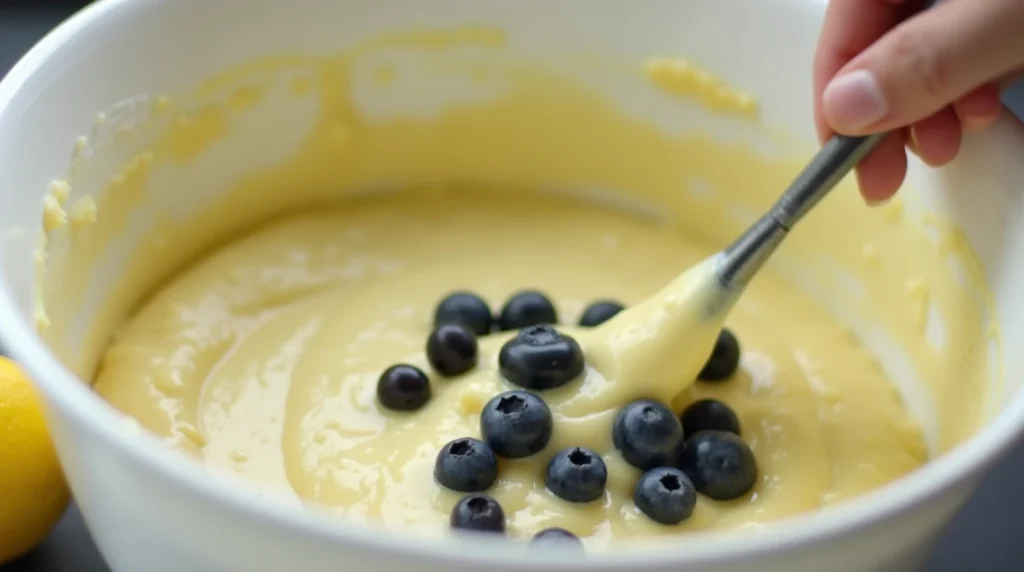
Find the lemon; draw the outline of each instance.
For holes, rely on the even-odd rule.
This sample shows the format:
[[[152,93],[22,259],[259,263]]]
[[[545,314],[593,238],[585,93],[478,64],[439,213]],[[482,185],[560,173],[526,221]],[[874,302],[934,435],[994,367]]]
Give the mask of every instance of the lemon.
[[[32,384],[22,369],[12,361],[0,356],[0,564],[8,562],[26,553],[44,539],[66,509],[69,495],[59,464],[46,427],[38,398]]]

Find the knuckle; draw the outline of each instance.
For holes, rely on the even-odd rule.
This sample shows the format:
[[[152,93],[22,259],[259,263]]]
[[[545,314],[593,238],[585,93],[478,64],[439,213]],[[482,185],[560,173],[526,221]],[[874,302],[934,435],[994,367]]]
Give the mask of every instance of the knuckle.
[[[948,63],[942,56],[940,43],[911,27],[903,27],[894,32],[892,40],[892,50],[890,54],[901,77],[895,79],[908,82],[930,100],[943,100],[948,93],[951,79]]]

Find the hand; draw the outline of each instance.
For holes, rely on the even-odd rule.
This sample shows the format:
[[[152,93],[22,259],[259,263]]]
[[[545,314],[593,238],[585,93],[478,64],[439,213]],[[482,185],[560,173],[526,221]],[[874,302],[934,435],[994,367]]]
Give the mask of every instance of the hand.
[[[936,167],[950,162],[959,152],[962,132],[985,129],[1003,112],[999,90],[1024,69],[1024,0],[948,0],[920,13],[922,0],[830,0],[814,63],[815,114],[819,136],[823,142],[835,132],[855,136],[887,130],[895,131],[857,167],[857,179],[863,196],[868,203],[884,202],[896,192],[905,178],[907,164],[906,147],[928,164]]]

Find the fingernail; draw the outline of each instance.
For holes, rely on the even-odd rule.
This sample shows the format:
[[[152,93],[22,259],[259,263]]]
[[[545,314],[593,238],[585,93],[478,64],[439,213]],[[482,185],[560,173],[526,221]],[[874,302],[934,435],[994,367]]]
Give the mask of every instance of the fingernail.
[[[966,114],[960,118],[961,124],[964,130],[968,132],[976,132],[985,130],[999,119],[999,109],[994,114],[988,115],[974,115]]]
[[[906,141],[906,147],[915,155],[919,157],[920,156],[916,132],[916,130],[910,127],[909,131],[909,135]]]
[[[962,127],[965,132],[978,132],[984,130],[988,125],[988,119],[968,115],[966,116],[960,117],[960,122]]]
[[[830,82],[823,92],[823,107],[826,118],[832,127],[840,131],[860,131],[873,125],[885,117],[889,111],[889,105],[874,76],[869,70],[857,70],[842,75]]]

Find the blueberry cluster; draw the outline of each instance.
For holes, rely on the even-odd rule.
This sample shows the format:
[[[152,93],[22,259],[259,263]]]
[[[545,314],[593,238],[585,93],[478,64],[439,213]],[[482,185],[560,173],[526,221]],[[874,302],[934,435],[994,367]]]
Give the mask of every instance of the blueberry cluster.
[[[476,367],[478,359],[477,337],[500,331],[520,330],[518,336],[500,349],[499,364],[501,374],[511,383],[527,389],[540,390],[557,388],[577,377],[583,370],[584,362],[582,350],[573,338],[563,335],[550,326],[558,321],[557,311],[550,299],[536,290],[523,290],[510,297],[496,316],[482,298],[469,292],[460,291],[449,294],[437,306],[434,317],[434,327],[426,342],[426,357],[432,369],[441,377],[449,378],[461,375]],[[413,365],[397,364],[384,371],[378,380],[377,393],[379,403],[385,408],[396,411],[414,411],[423,407],[432,396],[428,375]],[[596,326],[606,321],[623,309],[622,305],[613,301],[602,300],[590,305],[583,313],[579,321],[580,326]]]
[[[478,336],[486,335],[495,331],[512,331],[539,324],[558,324],[558,316],[555,306],[547,296],[537,290],[522,290],[510,297],[500,311],[497,316],[492,315],[490,308],[485,300],[470,292],[460,291],[449,294],[437,306],[434,318],[435,325],[450,323],[462,324],[470,329]],[[578,325],[585,327],[597,326],[613,317],[625,308],[622,304],[611,300],[601,300],[593,303],[585,309],[579,320]]]
[[[554,430],[552,412],[539,393],[562,387],[579,377],[585,368],[584,353],[576,340],[554,328],[559,318],[552,302],[540,292],[528,290],[513,295],[495,316],[483,298],[468,292],[453,292],[438,304],[425,350],[431,367],[440,377],[456,377],[469,371],[477,365],[477,337],[500,331],[519,331],[498,351],[499,374],[518,389],[503,392],[486,403],[480,414],[480,439],[463,436],[444,445],[435,459],[434,477],[441,486],[465,494],[451,511],[451,528],[503,534],[506,520],[501,504],[485,493],[498,479],[499,459],[521,459],[541,453],[547,446]],[[718,500],[736,499],[751,490],[757,474],[751,449],[738,437],[740,429],[736,414],[723,403],[708,399],[691,404],[678,418],[665,404],[643,399],[625,406],[615,418],[612,435],[615,447],[627,462],[644,472],[634,487],[634,504],[652,520],[665,524],[676,524],[690,517],[699,493]],[[547,463],[545,485],[552,494],[572,503],[589,503],[604,497],[609,472],[599,453],[583,447],[572,447],[556,452]],[[381,406],[400,412],[421,409],[431,398],[428,375],[414,366],[399,363],[381,373],[376,391]],[[699,379],[710,382],[730,379],[738,367],[739,345],[732,333],[724,329]],[[618,302],[604,300],[588,305],[577,324],[586,328],[603,324],[624,309]],[[574,534],[558,527],[538,531],[531,543],[582,546]]]
[[[435,326],[428,337],[425,350],[427,360],[434,371],[442,377],[455,377],[470,371],[477,365],[478,357],[477,336],[490,332],[492,325],[490,310],[482,300],[470,294],[456,293],[446,298],[437,308]],[[396,411],[413,411],[421,408],[430,400],[431,392],[428,375],[417,367],[407,364],[397,364],[385,370],[378,379],[377,390],[378,401],[383,407]]]
[[[640,400],[629,404],[620,411],[614,421],[612,435],[614,445],[625,461],[643,472],[634,489],[634,501],[639,510],[653,520],[662,524],[675,525],[689,518],[696,506],[698,493],[719,501],[735,500],[745,495],[754,487],[757,476],[756,460],[750,448],[740,437],[740,423],[734,411],[727,404],[711,399],[703,399],[690,404],[678,417],[664,404],[650,400]],[[722,329],[712,354],[699,376],[702,382],[720,382],[730,379],[738,369],[740,353],[738,341],[728,329]]]
[[[527,290],[513,295],[495,316],[484,300],[470,292],[455,292],[444,298],[435,311],[434,338],[440,330],[453,328],[479,336],[496,331],[519,331],[499,350],[498,363],[500,376],[519,389],[503,392],[486,403],[480,414],[480,440],[467,437],[453,440],[442,448],[436,459],[434,475],[439,484],[453,491],[469,493],[458,502],[451,513],[450,526],[455,529],[500,533],[505,530],[505,516],[499,502],[484,493],[498,477],[498,458],[519,459],[536,455],[547,447],[553,433],[553,416],[545,401],[536,393],[564,386],[581,375],[585,367],[583,352],[577,341],[553,327],[559,318],[553,302],[540,292]],[[600,457],[592,451],[575,448],[557,454],[551,459],[547,473],[548,488],[560,497],[577,502],[588,502],[603,495],[607,472]],[[532,543],[537,545],[566,544],[583,547],[571,532],[557,527],[537,532]],[[591,306],[581,319],[581,325],[597,325],[621,310],[622,305],[604,301]],[[457,369],[450,367],[443,371],[435,362],[448,366],[461,363],[444,351],[451,343],[427,344],[428,359],[439,374]]]

